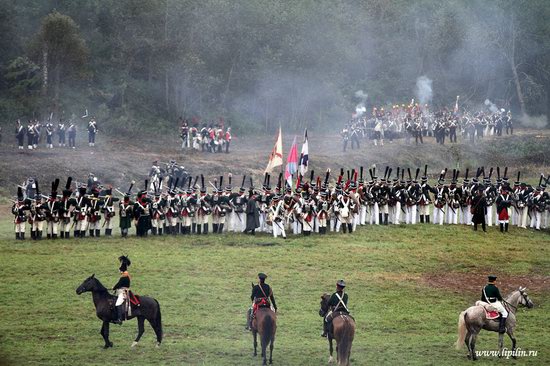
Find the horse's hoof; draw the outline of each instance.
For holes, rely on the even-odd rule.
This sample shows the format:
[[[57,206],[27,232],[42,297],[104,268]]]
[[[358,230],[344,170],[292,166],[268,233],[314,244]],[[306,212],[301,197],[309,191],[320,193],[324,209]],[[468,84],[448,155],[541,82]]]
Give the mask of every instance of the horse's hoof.
[[[333,356],[330,356],[328,360],[328,363],[333,363]]]
[[[159,342],[157,342],[155,347],[158,348],[160,348],[161,343]]]
[[[131,344],[131,348],[133,348],[139,344],[137,343],[139,342],[135,341]]]

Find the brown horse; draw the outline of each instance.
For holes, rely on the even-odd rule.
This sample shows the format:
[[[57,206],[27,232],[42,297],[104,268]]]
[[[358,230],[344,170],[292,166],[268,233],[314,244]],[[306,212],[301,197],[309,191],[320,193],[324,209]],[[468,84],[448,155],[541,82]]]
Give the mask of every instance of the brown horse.
[[[254,351],[254,356],[257,356],[257,335],[259,332],[261,345],[261,355],[263,359],[263,365],[267,365],[266,352],[267,346],[269,343],[270,351],[269,364],[272,364],[272,354],[274,346],[275,336],[277,326],[276,325],[276,313],[268,307],[258,309],[252,322],[252,327]]]
[[[486,318],[485,310],[483,306],[472,306],[460,313],[458,323],[458,338],[456,342],[456,348],[460,349],[465,343],[468,348],[468,359],[477,360],[475,349],[476,337],[482,329],[498,333],[499,323],[498,319],[492,320]],[[525,288],[521,287],[509,295],[503,303],[509,314],[506,320],[506,332],[512,341],[512,352],[515,351],[517,342],[514,335],[514,331],[516,324],[516,315],[517,307],[521,305],[531,309],[534,305],[528,296]],[[504,334],[499,334],[499,354],[502,354]]]
[[[82,282],[83,283],[75,290],[78,295],[88,291],[92,292],[92,297],[96,310],[96,315],[103,323],[100,333],[103,337],[105,342],[104,348],[113,347],[113,343],[109,340],[109,324],[117,318],[112,309],[117,297],[112,295],[107,290],[93,274]],[[138,321],[138,334],[131,347],[136,347],[144,332],[144,321],[148,320],[156,334],[157,342],[156,346],[159,347],[162,341],[163,335],[160,306],[157,300],[153,298],[145,296],[140,296],[140,300],[141,304],[138,310],[137,308],[128,319],[136,317]]]
[[[329,353],[330,351],[329,363],[333,362],[333,346],[332,342],[334,338],[336,342],[337,362],[339,366],[348,366],[350,363],[350,357],[352,344],[355,332],[355,321],[348,313],[338,312],[333,315],[332,326],[332,331],[329,331],[327,337],[329,344]],[[319,315],[324,318],[328,313],[330,309],[328,303],[331,295],[325,293],[321,297]]]

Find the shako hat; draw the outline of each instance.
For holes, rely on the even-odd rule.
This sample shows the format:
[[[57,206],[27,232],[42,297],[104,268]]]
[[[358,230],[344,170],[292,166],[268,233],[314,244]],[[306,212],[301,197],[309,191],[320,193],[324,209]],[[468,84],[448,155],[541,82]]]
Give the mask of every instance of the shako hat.
[[[345,288],[346,286],[346,284],[344,280],[343,279],[339,279],[341,280],[338,280],[336,284],[338,287]]]
[[[131,264],[131,262],[128,256],[121,255],[118,259],[120,261],[121,265],[119,268],[120,271],[123,272],[127,270],[127,269]]]

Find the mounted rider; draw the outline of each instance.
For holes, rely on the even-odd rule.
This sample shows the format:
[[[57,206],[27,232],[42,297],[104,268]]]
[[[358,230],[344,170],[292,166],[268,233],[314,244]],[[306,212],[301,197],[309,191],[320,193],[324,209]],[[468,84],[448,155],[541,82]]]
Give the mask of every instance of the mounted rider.
[[[328,301],[328,312],[324,319],[323,326],[323,330],[322,337],[327,337],[335,313],[342,313],[349,314],[349,310],[347,306],[348,300],[348,295],[344,291],[346,285],[344,280],[338,280],[336,284],[336,291],[331,296]]]
[[[247,330],[252,330],[252,322],[255,316],[256,312],[259,308],[272,308],[277,312],[277,307],[273,293],[271,287],[267,284],[265,282],[267,275],[263,273],[258,274],[259,283],[253,286],[251,296],[252,305],[249,309],[247,313]]]
[[[121,264],[119,268],[120,272],[120,278],[113,288],[116,292],[117,299],[115,305],[117,318],[113,322],[117,324],[122,324],[124,317],[124,309],[126,302],[128,298],[128,293],[130,286],[130,276],[127,270],[131,263],[130,259],[126,256],[123,255],[118,258]]]
[[[505,325],[508,313],[502,303],[503,299],[498,288],[495,283],[497,277],[493,275],[488,275],[488,284],[482,289],[481,300],[482,301],[490,304],[499,312],[501,316],[499,319],[499,333],[505,333]]]

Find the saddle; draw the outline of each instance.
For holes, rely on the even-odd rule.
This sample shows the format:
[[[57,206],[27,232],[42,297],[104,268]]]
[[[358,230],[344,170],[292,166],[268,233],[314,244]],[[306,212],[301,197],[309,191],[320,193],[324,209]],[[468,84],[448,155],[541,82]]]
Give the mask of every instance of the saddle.
[[[478,306],[482,306],[484,309],[486,318],[490,320],[499,318],[500,314],[496,311],[494,307],[492,307],[490,303],[488,303],[481,301],[476,301],[475,305]]]

